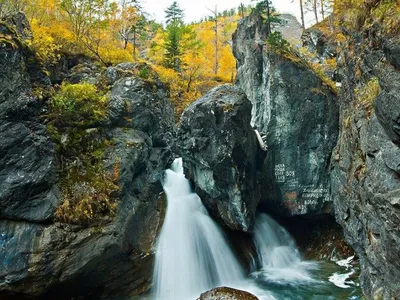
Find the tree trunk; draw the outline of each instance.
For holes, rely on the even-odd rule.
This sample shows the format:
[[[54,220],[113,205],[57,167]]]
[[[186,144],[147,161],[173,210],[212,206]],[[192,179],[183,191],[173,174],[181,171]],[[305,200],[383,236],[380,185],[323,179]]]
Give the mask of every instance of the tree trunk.
[[[134,29],[133,34],[133,56],[135,62],[136,60],[136,29]]]
[[[318,20],[318,15],[317,4],[317,0],[313,0],[313,9],[315,16],[316,23],[320,22]]]
[[[209,9],[212,13],[214,16],[214,24],[215,22],[214,29],[215,38],[214,43],[215,51],[215,55],[214,60],[215,58],[214,69],[214,74],[217,75],[218,73],[219,66],[218,57],[218,17],[217,4],[214,11]]]
[[[267,33],[268,35],[271,34],[271,27],[270,12],[270,7],[269,0],[266,1],[267,15]]]
[[[325,17],[324,1],[325,0],[320,0],[321,5],[321,9],[322,19],[326,18]]]
[[[241,18],[244,18],[244,6],[242,2],[240,5],[240,9],[241,13],[240,11],[241,15]]]
[[[300,4],[301,18],[302,27],[304,30],[305,26],[304,17],[304,13],[303,0],[300,0]]]

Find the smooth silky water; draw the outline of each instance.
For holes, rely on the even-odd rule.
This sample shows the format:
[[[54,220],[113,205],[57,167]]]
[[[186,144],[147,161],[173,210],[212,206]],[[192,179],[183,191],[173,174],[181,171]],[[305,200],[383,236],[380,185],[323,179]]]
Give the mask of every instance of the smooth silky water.
[[[218,286],[226,286],[248,291],[256,295],[260,299],[360,299],[360,291],[358,285],[347,279],[356,272],[348,266],[341,267],[333,263],[311,262],[302,260],[294,242],[289,233],[270,217],[264,214],[258,215],[256,220],[253,239],[257,249],[257,256],[251,274],[246,274],[237,259],[221,229],[210,217],[197,194],[192,192],[189,181],[184,177],[182,163],[182,159],[176,159],[170,169],[166,170],[163,185],[167,198],[167,210],[163,226],[157,244],[153,287],[150,295],[140,297],[137,299],[171,300],[186,300],[197,299],[201,293]]]

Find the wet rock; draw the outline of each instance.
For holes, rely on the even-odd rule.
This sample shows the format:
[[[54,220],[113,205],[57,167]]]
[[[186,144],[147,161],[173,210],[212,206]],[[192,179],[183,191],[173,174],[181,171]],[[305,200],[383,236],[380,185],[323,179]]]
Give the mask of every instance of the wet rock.
[[[400,264],[397,259],[400,255],[400,243],[399,172],[399,139],[398,122],[400,107],[400,73],[395,62],[395,57],[387,58],[388,53],[382,50],[388,44],[381,44],[379,40],[373,40],[374,34],[363,34],[371,40],[365,40],[358,34],[354,35],[341,50],[339,69],[343,77],[343,87],[340,99],[341,108],[341,131],[339,140],[334,152],[333,169],[331,174],[332,188],[336,219],[343,228],[346,240],[355,250],[360,259],[361,267],[360,281],[364,294],[372,299],[392,299],[400,295],[400,288],[397,280],[400,276]],[[362,90],[372,78],[378,82],[380,90],[378,97],[362,105],[354,94],[355,89]],[[356,76],[356,60],[362,73],[359,80]],[[349,47],[353,47],[357,57],[348,52]],[[392,39],[391,43],[393,50],[399,43]],[[376,44],[375,50],[370,48],[370,44]],[[396,55],[394,51],[389,55]]]
[[[248,292],[226,287],[220,287],[201,294],[201,296],[196,300],[257,300],[258,298],[250,293]]]
[[[338,133],[339,107],[335,95],[314,72],[295,62],[273,53],[268,52],[264,46],[263,42],[266,38],[264,24],[259,16],[252,15],[241,20],[233,37],[233,50],[238,62],[237,84],[246,94],[253,105],[251,122],[262,135],[266,136],[267,156],[262,169],[262,187],[260,209],[280,215],[298,215],[331,212],[330,184],[329,167],[332,149],[336,145]],[[259,165],[264,163],[259,161]]]
[[[194,182],[196,190],[207,208],[213,215],[219,218],[231,229],[249,231],[252,226],[256,207],[259,200],[259,190],[257,184],[257,173],[256,158],[258,147],[255,133],[250,124],[250,116],[251,104],[242,91],[236,87],[228,85],[223,85],[212,90],[207,94],[190,105],[182,115],[178,136],[181,153],[184,163],[185,175]]]
[[[354,251],[346,242],[344,236],[343,229],[336,221],[334,216],[330,214],[310,215],[297,216],[289,218],[280,219],[281,224],[286,228],[296,241],[296,245],[298,246],[303,258],[309,260],[335,261],[343,260],[355,255]]]

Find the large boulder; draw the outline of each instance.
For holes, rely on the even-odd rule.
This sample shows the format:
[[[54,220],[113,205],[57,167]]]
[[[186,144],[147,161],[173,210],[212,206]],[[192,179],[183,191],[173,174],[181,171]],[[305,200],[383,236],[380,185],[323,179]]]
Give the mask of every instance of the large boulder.
[[[270,51],[265,45],[266,32],[262,18],[255,13],[239,21],[237,30],[233,37],[233,49],[238,65],[237,85],[244,91],[253,105],[251,123],[261,134],[266,136],[266,143],[268,147],[266,160],[262,172],[263,179],[260,208],[269,212],[286,216],[332,212],[331,208],[329,167],[332,150],[337,141],[339,116],[339,108],[335,93],[324,82],[320,76],[302,64]]]
[[[117,66],[89,78],[98,86],[106,85],[110,92],[110,100],[105,120],[91,128],[86,128],[87,139],[108,140],[102,156],[103,171],[113,177],[119,188],[112,197],[119,198],[115,215],[103,216],[94,223],[83,224],[60,221],[54,215],[63,200],[60,183],[59,154],[46,126],[43,122],[46,118],[42,113],[47,113],[45,98],[40,100],[35,95],[47,89],[49,81],[40,71],[40,66],[16,31],[4,23],[0,23],[0,108],[0,298],[67,299],[83,297],[94,298],[141,293],[150,287],[153,267],[153,249],[157,233],[160,229],[165,203],[160,182],[165,169],[173,159],[173,148],[175,129],[173,108],[165,88],[158,79],[143,80],[131,72],[124,72],[122,66]],[[106,71],[120,74],[119,78],[107,79]],[[85,183],[76,186],[77,191],[85,188]],[[77,76],[84,80],[90,77]]]
[[[257,300],[258,298],[250,293],[243,291],[227,287],[220,287],[216,288],[201,294],[201,296],[196,300]]]
[[[178,135],[180,149],[184,164],[185,175],[193,181],[197,192],[207,208],[213,215],[220,219],[230,228],[236,230],[249,231],[252,227],[255,212],[260,196],[257,181],[257,173],[256,158],[258,146],[256,135],[250,124],[250,118],[251,104],[244,93],[238,88],[230,85],[225,85],[214,88],[207,94],[190,105],[183,113]]]

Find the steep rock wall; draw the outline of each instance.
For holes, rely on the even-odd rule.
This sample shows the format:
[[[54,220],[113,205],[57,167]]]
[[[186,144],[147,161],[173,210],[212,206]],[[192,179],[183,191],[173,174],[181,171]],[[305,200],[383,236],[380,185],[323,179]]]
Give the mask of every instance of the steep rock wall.
[[[262,189],[261,208],[282,215],[295,215],[331,212],[331,207],[329,167],[332,150],[337,141],[338,131],[339,108],[336,97],[315,73],[303,66],[268,50],[265,44],[266,32],[263,21],[260,16],[254,14],[241,20],[233,37],[234,45],[233,49],[238,65],[237,85],[243,89],[253,105],[251,122],[266,138],[268,149],[262,172]]]
[[[164,86],[155,77],[153,81],[145,81],[134,75],[140,66],[133,64],[124,64],[110,68],[92,78],[94,83],[106,85],[110,90],[110,98],[105,120],[95,128],[87,128],[93,138],[110,140],[102,158],[105,171],[116,178],[119,187],[118,196],[119,200],[115,216],[105,216],[95,224],[89,225],[69,224],[55,221],[54,214],[62,199],[59,183],[59,158],[45,124],[46,102],[35,95],[49,87],[49,79],[41,73],[38,62],[22,40],[23,36],[4,23],[0,24],[0,141],[0,298],[13,297],[35,299],[69,299],[77,297],[88,297],[93,298],[140,293],[148,288],[151,282],[153,261],[152,253],[156,235],[161,225],[164,203],[160,180],[165,169],[172,160],[175,128],[173,109]],[[27,20],[22,17],[21,28],[26,29]],[[76,189],[84,188],[84,184]]]
[[[396,37],[388,37],[380,34],[378,28],[372,29],[365,32],[352,34],[346,43],[342,45],[339,57],[339,72],[342,79],[342,89],[340,99],[340,137],[333,154],[333,168],[331,176],[332,186],[332,195],[334,202],[336,219],[343,226],[346,239],[359,255],[361,263],[361,283],[364,293],[369,297],[375,299],[394,299],[400,295],[400,261],[400,205],[399,198],[400,168],[399,129],[400,121],[400,73],[398,63],[400,59],[400,40]]]

